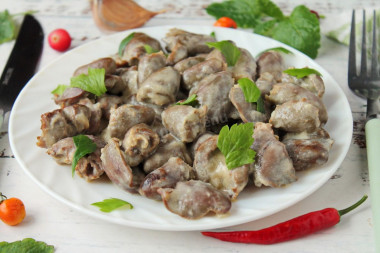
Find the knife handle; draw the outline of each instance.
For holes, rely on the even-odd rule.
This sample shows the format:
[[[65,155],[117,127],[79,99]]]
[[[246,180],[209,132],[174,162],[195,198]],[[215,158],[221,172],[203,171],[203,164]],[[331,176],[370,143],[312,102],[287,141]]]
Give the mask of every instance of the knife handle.
[[[371,119],[366,123],[365,128],[366,139],[367,153],[368,167],[369,171],[370,189],[371,201],[373,217],[373,223],[375,239],[376,248],[376,252],[380,252],[380,119]]]

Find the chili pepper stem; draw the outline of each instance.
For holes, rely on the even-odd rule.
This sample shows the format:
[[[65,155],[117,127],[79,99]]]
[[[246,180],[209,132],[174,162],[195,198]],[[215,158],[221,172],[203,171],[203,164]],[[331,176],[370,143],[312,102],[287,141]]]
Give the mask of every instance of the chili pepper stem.
[[[364,195],[359,201],[352,205],[344,209],[340,210],[338,210],[339,215],[341,216],[351,211],[363,203],[368,197],[367,195]]]

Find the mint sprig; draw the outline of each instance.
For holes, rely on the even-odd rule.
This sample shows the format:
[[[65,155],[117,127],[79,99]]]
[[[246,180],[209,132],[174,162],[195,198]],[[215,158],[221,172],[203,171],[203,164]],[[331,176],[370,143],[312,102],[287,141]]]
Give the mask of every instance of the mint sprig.
[[[107,212],[107,213],[124,206],[128,208],[129,209],[133,209],[133,205],[130,203],[126,201],[116,198],[111,198],[107,199],[102,200],[104,201],[92,203],[91,205],[99,207],[101,212]]]
[[[74,176],[75,168],[79,160],[83,157],[94,152],[97,148],[97,145],[88,137],[84,135],[78,135],[73,137],[74,144],[76,148],[73,159],[72,164],[72,176]]]
[[[254,141],[253,136],[252,138],[254,125],[250,122],[251,123],[239,124],[233,124],[230,129],[227,125],[223,127],[219,133],[218,139],[217,146],[222,153],[225,157],[226,165],[229,170],[239,167],[243,165],[253,163],[255,158],[256,152],[250,148]]]
[[[107,90],[105,84],[105,70],[104,68],[98,69],[92,68],[88,68],[88,74],[81,74],[77,76],[71,78],[70,82],[70,86],[72,87],[76,87],[94,94],[97,96],[100,96],[104,94]]]
[[[2,241],[4,242],[0,242],[0,252],[3,253],[7,252],[28,253],[34,253],[32,252],[39,253],[53,253],[54,251],[54,246],[46,244],[46,243],[41,241],[37,241],[31,238],[26,238],[20,241],[8,242]]]
[[[248,102],[252,103],[256,103],[256,110],[262,113],[265,113],[264,102],[261,96],[261,92],[260,90],[253,81],[247,78],[242,78],[238,80],[238,83],[244,94],[245,100]]]
[[[315,69],[304,67],[306,68],[292,68],[282,71],[285,73],[289,75],[294,76],[299,79],[303,78],[311,74],[315,74],[319,76],[322,76],[322,74],[316,70]]]
[[[221,52],[225,58],[228,66],[234,66],[240,57],[241,53],[240,49],[234,45],[234,44],[229,41],[223,40],[225,41],[213,42],[206,42],[206,44],[210,47],[215,48]]]

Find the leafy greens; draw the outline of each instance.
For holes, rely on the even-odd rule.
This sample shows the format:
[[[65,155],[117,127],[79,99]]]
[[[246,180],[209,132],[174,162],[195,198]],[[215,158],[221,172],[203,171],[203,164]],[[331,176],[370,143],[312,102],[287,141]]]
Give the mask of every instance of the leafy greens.
[[[228,66],[234,66],[239,59],[241,54],[239,48],[229,41],[223,40],[225,41],[213,42],[206,42],[206,44],[210,47],[216,48],[217,50],[221,51],[221,52],[225,58]]]
[[[222,2],[209,5],[206,9],[207,13],[217,18],[225,16],[229,17],[235,20],[239,27],[244,28],[253,28],[255,33],[270,37],[289,45],[303,52],[312,58],[316,58],[320,44],[320,32],[319,21],[315,14],[311,13],[309,9],[302,4],[294,8],[290,16],[285,16],[281,10],[276,4],[269,0],[227,0]]]
[[[72,176],[74,176],[75,168],[79,160],[83,157],[94,152],[95,151],[97,147],[95,143],[88,137],[84,135],[78,135],[73,137],[74,144],[76,148],[76,149],[72,163]]]
[[[256,152],[250,148],[254,141],[253,136],[252,138],[254,126],[252,122],[241,124],[233,124],[230,129],[227,125],[223,127],[219,133],[218,141],[217,146],[222,153],[225,157],[226,163],[227,166],[230,170],[241,166],[247,164],[253,163],[255,158]]]
[[[322,74],[316,70],[315,69],[304,67],[306,68],[290,68],[286,70],[282,71],[285,73],[289,75],[294,76],[299,79],[303,78],[311,74],[315,74],[319,76],[322,76]]]
[[[0,242],[0,253],[14,252],[21,253],[53,253],[54,251],[54,246],[46,244],[45,242],[37,241],[31,238],[26,238],[22,240],[9,243],[10,242]]]
[[[110,198],[108,199],[104,199],[104,200],[100,202],[96,202],[91,204],[92,205],[99,207],[101,212],[110,212],[118,208],[125,206],[129,209],[133,209],[133,205],[126,201],[116,198]]]

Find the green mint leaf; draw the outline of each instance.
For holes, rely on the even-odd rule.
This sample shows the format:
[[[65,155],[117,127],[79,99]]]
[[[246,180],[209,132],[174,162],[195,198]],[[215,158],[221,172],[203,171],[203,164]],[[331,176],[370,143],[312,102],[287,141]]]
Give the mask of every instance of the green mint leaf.
[[[280,21],[273,29],[273,33],[272,37],[277,40],[282,42],[295,48],[312,58],[316,58],[320,44],[320,27],[318,18],[306,7],[302,5],[295,7],[289,18],[287,17]]]
[[[272,1],[268,0],[255,0],[259,3],[261,11],[261,12],[269,16],[278,20],[282,20],[284,17],[284,15],[280,8],[274,3]]]
[[[182,102],[178,102],[174,105],[189,105],[193,107],[195,107],[199,105],[199,101],[197,99],[197,95],[195,94],[193,94],[184,101]]]
[[[92,205],[99,207],[101,212],[110,212],[118,208],[125,206],[129,209],[133,209],[133,205],[126,201],[116,198],[111,198],[109,199],[104,199],[104,200],[100,202],[96,202],[91,204]]]
[[[266,52],[270,51],[274,51],[287,54],[292,54],[294,53],[285,48],[281,47],[273,47],[275,48],[270,48],[263,51],[259,53],[256,57],[257,57]]]
[[[252,136],[253,134],[253,128],[254,126],[252,122],[248,123],[242,124],[233,124],[230,129],[227,125],[223,127],[219,133],[218,141],[217,145],[219,149],[225,157],[227,167],[231,170],[232,169],[246,164],[253,163],[255,158],[256,152],[250,148],[254,140]]]
[[[132,39],[135,33],[133,32],[123,39],[119,45],[118,53],[120,57],[121,56],[122,56],[124,50],[127,45]]]
[[[13,21],[12,17],[9,13],[8,10],[3,10],[5,11],[0,12],[0,44],[4,43],[5,42],[13,40],[15,36],[15,30],[16,30],[14,21]]]
[[[289,75],[294,76],[299,79],[303,78],[311,74],[315,74],[319,76],[322,76],[322,74],[316,70],[315,69],[304,67],[306,68],[292,68],[282,71],[285,73]]]
[[[263,22],[259,22],[254,29],[254,32],[257,34],[264,35],[262,36],[272,37],[273,33],[273,30],[275,26],[278,22],[277,20],[273,19],[272,20],[268,20]]]
[[[51,93],[57,95],[62,95],[67,88],[70,86],[67,85],[61,84],[57,86]]]
[[[264,115],[265,111],[265,108],[264,101],[262,97],[261,97],[257,100],[256,105],[257,106],[256,109],[257,111],[263,113]]]
[[[154,49],[149,45],[145,44],[144,47],[144,48],[147,54],[150,54],[158,52],[158,51]]]
[[[105,70],[104,68],[98,69],[92,68],[88,68],[88,75],[82,74],[79,75],[71,78],[71,87],[76,87],[94,94],[97,96],[101,96],[103,94],[107,91],[105,84]]]
[[[261,96],[261,92],[260,90],[253,81],[247,78],[242,78],[238,80],[238,83],[244,94],[246,102],[257,102],[258,100]]]
[[[234,66],[240,57],[241,53],[238,47],[237,47],[232,43],[229,41],[223,40],[225,41],[213,42],[206,42],[206,44],[210,47],[212,47],[218,49],[224,56],[226,60],[228,66]]]
[[[260,90],[253,81],[247,78],[242,78],[238,80],[238,83],[243,92],[245,99],[247,102],[256,103],[256,110],[262,113],[266,113],[265,112],[264,102],[261,96],[261,92]]]
[[[97,145],[88,137],[84,135],[78,135],[73,137],[74,144],[76,148],[76,149],[72,163],[72,176],[74,176],[75,168],[79,160],[83,157],[94,152],[97,148]]]
[[[252,28],[257,24],[261,14],[259,8],[257,8],[256,0],[255,1],[247,0],[231,0],[229,1],[224,1],[220,3],[213,3],[209,5],[206,9],[206,11],[209,15],[213,16],[217,19],[225,16],[232,18],[236,22],[239,27],[244,28]]]
[[[216,38],[215,32],[214,31],[210,33],[210,36],[214,38]]]
[[[54,251],[54,246],[46,244],[45,242],[37,241],[31,238],[26,238],[22,240],[9,243],[10,242],[0,242],[0,253],[9,253],[13,252],[22,253],[53,253]]]

